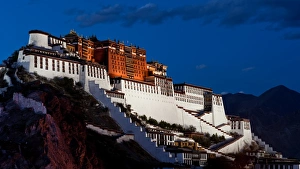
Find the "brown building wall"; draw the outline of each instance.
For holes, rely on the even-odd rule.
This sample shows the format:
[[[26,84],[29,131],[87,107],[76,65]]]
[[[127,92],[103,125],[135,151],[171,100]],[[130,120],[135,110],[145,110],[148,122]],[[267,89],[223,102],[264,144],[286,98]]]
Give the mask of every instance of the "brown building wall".
[[[126,77],[127,79],[126,66],[126,60],[124,55],[118,51],[117,51],[114,49],[109,49],[108,52],[108,72],[110,76],[110,77],[114,78],[115,77]]]
[[[73,44],[81,59],[106,65],[108,73],[111,78],[119,77],[130,78],[136,80],[143,81],[147,75],[146,50],[139,48],[134,47],[136,46],[126,46],[122,43],[109,40],[101,41],[94,42],[88,39],[85,39],[74,34],[69,34],[71,35],[65,37],[67,42]]]

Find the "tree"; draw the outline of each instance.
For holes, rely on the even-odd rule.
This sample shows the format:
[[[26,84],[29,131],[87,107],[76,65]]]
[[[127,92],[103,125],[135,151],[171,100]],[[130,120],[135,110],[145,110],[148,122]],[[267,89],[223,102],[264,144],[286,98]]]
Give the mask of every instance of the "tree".
[[[185,132],[195,132],[196,131],[196,127],[195,127],[192,125],[188,126],[190,127],[184,128]]]
[[[143,116],[139,116],[140,119],[144,121],[147,121],[147,119],[146,115],[141,115]]]
[[[163,121],[160,121],[158,125],[162,128],[166,129],[170,129],[171,125],[171,124],[166,122],[162,120]]]
[[[5,67],[9,67],[10,68],[13,63],[16,62],[17,62],[19,52],[20,51],[16,50],[10,55],[12,56],[10,56],[5,60],[3,60],[3,63],[7,66]]]
[[[158,126],[158,124],[157,120],[153,119],[154,118],[149,117],[148,121],[146,122],[152,125],[154,125]]]

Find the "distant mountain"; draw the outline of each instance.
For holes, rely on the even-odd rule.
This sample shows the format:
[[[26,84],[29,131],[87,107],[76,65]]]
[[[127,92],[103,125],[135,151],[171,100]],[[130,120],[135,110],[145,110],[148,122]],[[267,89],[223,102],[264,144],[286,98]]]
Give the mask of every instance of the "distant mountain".
[[[250,118],[252,126],[252,131],[257,135],[268,143],[277,151],[282,152],[285,157],[289,157],[300,158],[300,149],[298,141],[300,138],[300,118],[300,93],[292,90],[282,85],[280,85],[266,91],[258,97],[253,95],[239,93],[235,94],[229,94],[223,95],[224,105],[226,114],[231,115],[238,115],[245,118]]]

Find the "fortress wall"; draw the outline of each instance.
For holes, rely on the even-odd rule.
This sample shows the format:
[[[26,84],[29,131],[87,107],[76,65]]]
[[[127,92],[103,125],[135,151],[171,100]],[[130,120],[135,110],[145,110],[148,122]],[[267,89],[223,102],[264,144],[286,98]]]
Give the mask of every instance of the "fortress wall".
[[[212,106],[213,122],[212,124],[216,126],[223,124],[226,124],[228,122],[227,118],[225,114],[225,111],[223,105],[224,104],[220,105],[213,104]]]
[[[47,34],[37,33],[30,33],[29,35],[29,39],[28,44],[32,44],[32,45],[40,47],[44,47],[48,49],[51,49],[52,47],[48,45],[48,36]]]
[[[140,115],[146,115],[147,117],[151,117],[159,121],[162,120],[166,121],[170,123],[178,123],[179,119],[176,115],[176,108],[174,102],[173,97],[170,97],[154,93],[145,93],[143,92],[128,89],[124,91],[125,94],[126,104],[130,104],[132,109],[138,113]]]
[[[27,71],[31,73],[35,72],[42,76],[49,78],[60,77],[66,77],[74,79],[75,83],[79,81],[79,77],[81,66],[78,62],[70,62],[66,60],[65,61],[58,58],[57,59],[53,57],[46,57],[30,55],[25,55],[20,52],[18,60],[20,61],[19,64],[23,66]]]
[[[175,104],[186,109],[195,111],[199,111],[204,109],[204,105],[199,104],[195,103],[193,103],[187,102],[190,100],[184,101],[177,100],[181,98],[176,98],[175,96]]]
[[[246,141],[244,137],[242,137],[238,139],[232,143],[218,150],[218,152],[225,153],[223,154],[232,153],[236,153],[241,152],[244,148],[246,146],[251,144],[251,140],[249,143],[247,139]]]
[[[29,98],[25,98],[21,93],[14,93],[13,96],[13,100],[22,108],[33,108],[34,112],[37,113],[46,114],[47,112],[47,111],[42,102],[38,102],[34,100]]]
[[[99,89],[99,85],[97,85],[93,82],[89,82],[90,93],[98,100],[110,109],[110,116],[117,122],[125,133],[134,134],[134,140],[143,148],[150,154],[158,160],[164,162],[171,162],[171,163],[175,162],[174,158],[171,158],[171,157],[170,153],[165,152],[163,148],[161,147],[156,147],[156,143],[155,142],[151,142],[151,139],[147,137],[144,128],[137,126],[132,122],[130,118],[127,118],[125,113],[121,112],[120,108],[115,106],[108,97],[107,98],[103,89]]]
[[[208,122],[209,123],[213,124],[213,113],[211,112],[207,113],[205,113],[201,116],[199,117],[202,119]]]
[[[84,70],[85,78],[82,78],[85,80],[82,80],[84,84],[88,87],[88,82],[91,81],[95,81],[96,84],[99,84],[100,87],[104,89],[109,90],[111,89],[109,76],[108,76],[107,72],[104,67],[98,66],[86,65],[82,65],[84,66]],[[87,89],[86,91],[88,91]]]
[[[94,81],[98,84],[103,88],[109,90],[111,89],[110,80],[104,67],[100,66],[86,65],[81,65],[79,62],[67,60],[66,59],[44,56],[24,55],[22,50],[20,50],[18,58],[18,64],[23,66],[27,71],[31,73],[35,72],[42,76],[49,78],[60,77],[65,77],[72,78],[76,82],[81,82],[84,86],[88,92],[88,81]]]
[[[240,121],[240,129],[238,129],[238,126],[236,129],[232,129],[231,132],[236,132],[242,136],[241,138],[229,145],[219,150],[219,152],[226,153],[237,153],[241,151],[245,146],[247,146],[251,145],[252,139],[253,141],[252,136],[250,122],[244,121]]]
[[[231,126],[228,124],[225,125],[218,128],[226,132],[230,132],[231,130]]]
[[[114,97],[108,97],[110,98],[112,102],[117,103],[123,103],[121,104],[125,105],[125,99],[124,98]]]
[[[168,122],[171,123],[178,123],[179,120],[176,114],[176,109],[174,101],[174,97],[170,96],[162,95],[160,93],[160,88],[150,84],[146,84],[134,82],[131,82],[123,79],[120,81],[121,91],[121,92],[125,93],[125,102],[127,105],[131,105],[131,109],[136,112],[140,115],[146,115],[148,118],[151,117],[159,121],[163,120]]]
[[[191,125],[195,127],[196,127],[196,131],[202,132],[203,131],[200,120],[187,112],[183,109],[181,108],[177,108],[177,114],[179,115],[180,119],[181,120],[177,123],[183,126],[184,127],[189,127]]]
[[[231,128],[230,132],[237,133],[240,135],[243,135],[247,140],[252,139],[252,135],[250,123],[249,121],[245,121],[241,120],[242,121],[231,121]]]
[[[177,109],[177,114],[183,118],[179,119],[182,121],[178,124],[180,124],[184,126],[194,125],[192,126],[196,127],[196,131],[197,131],[205,133],[209,133],[211,135],[216,134],[219,136],[223,136],[227,139],[232,137],[226,133],[223,132],[219,130],[213,126],[209,124],[204,121],[201,120],[190,114],[184,110],[180,108]]]
[[[113,136],[118,136],[121,134],[119,133],[114,131],[110,131],[105,129],[102,129],[102,128],[89,124],[86,125],[87,128],[92,130],[102,135]]]

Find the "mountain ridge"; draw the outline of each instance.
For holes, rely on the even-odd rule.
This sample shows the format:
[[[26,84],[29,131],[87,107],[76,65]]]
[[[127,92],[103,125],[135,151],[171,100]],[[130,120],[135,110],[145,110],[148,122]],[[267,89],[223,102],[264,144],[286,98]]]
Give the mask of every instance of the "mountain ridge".
[[[272,145],[275,150],[282,152],[285,157],[289,157],[300,158],[300,148],[298,148],[295,140],[300,140],[300,122],[296,119],[300,118],[300,97],[300,93],[290,89],[283,85],[278,85],[266,91],[260,95],[256,96],[249,94],[238,93],[234,94],[229,94],[223,95],[224,105],[225,110],[226,114],[237,115],[246,118],[250,119],[254,133],[264,140]]]

